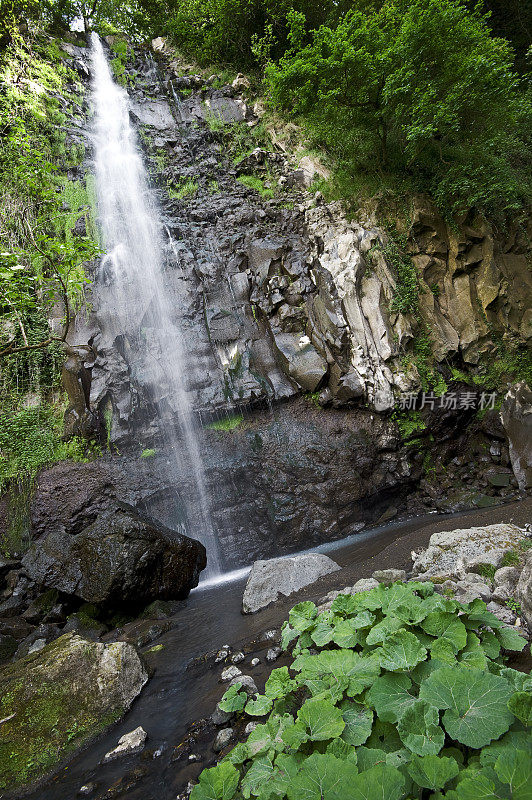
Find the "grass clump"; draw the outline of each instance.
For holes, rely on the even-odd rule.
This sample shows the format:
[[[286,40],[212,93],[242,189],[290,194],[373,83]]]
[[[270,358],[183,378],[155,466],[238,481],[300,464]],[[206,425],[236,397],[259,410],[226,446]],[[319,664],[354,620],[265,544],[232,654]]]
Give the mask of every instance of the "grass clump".
[[[238,682],[226,691],[219,708],[253,720],[261,720],[244,742],[237,744],[216,767],[202,771],[190,800],[231,800],[242,797],[263,800],[344,800],[348,798],[400,800],[455,800],[489,797],[526,797],[514,788],[525,788],[530,778],[531,737],[526,729],[531,723],[532,681],[527,675],[505,666],[504,650],[523,651],[526,640],[488,611],[480,599],[467,605],[435,593],[433,584],[414,582],[380,587],[353,595],[338,595],[329,611],[320,612],[311,601],[297,604],[282,627],[282,647],[290,655],[290,664],[273,670],[266,681],[264,693],[249,697]]]
[[[240,175],[237,179],[237,181],[248,188],[252,189],[260,194],[261,197],[265,199],[271,199],[275,196],[275,192],[272,188],[265,185],[265,181],[261,177],[250,175]]]
[[[196,193],[198,189],[198,183],[192,179],[179,180],[177,183],[168,183],[167,188],[168,196],[173,199],[179,199],[181,200],[187,197],[193,197]]]
[[[242,424],[243,420],[243,415],[237,414],[239,415],[229,415],[223,419],[217,420],[207,425],[207,428],[211,430],[228,432],[236,429]]]
[[[479,575],[492,581],[494,580],[495,574],[498,568],[494,565],[489,563],[482,563],[477,566],[477,571]]]
[[[509,567],[507,566],[516,567],[521,564],[521,556],[518,550],[513,549],[506,552],[502,558],[500,566],[503,567]]]

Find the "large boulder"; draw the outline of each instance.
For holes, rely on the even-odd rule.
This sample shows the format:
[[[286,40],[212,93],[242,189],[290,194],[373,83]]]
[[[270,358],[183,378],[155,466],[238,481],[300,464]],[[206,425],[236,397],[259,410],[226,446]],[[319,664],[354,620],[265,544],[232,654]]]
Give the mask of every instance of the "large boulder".
[[[184,597],[198,584],[200,571],[206,566],[206,551],[202,544],[124,508],[119,508],[114,511],[99,515],[95,522],[76,534],[69,534],[63,526],[57,526],[33,545],[23,559],[23,568],[30,578],[39,584],[102,606],[108,609],[138,609],[157,599],[170,600]]]
[[[253,613],[265,607],[278,599],[279,595],[288,596],[314,582],[320,577],[341,569],[336,563],[326,556],[321,554],[307,554],[288,558],[280,558],[268,560],[259,560],[254,563],[245,588],[242,608],[244,613]]]
[[[495,567],[499,567],[505,553],[516,546],[525,536],[524,532],[514,525],[502,523],[481,527],[475,527],[435,533],[430,538],[428,548],[415,557],[412,573],[428,578],[433,577],[442,577],[463,578],[467,573],[475,572],[481,564],[489,564]]]
[[[120,718],[140,692],[148,679],[146,670],[134,647],[124,642],[104,644],[87,641],[74,634],[66,634],[41,650],[0,669],[0,711],[2,743],[0,747],[0,790],[11,790],[35,780],[51,770],[58,762]]]
[[[501,419],[509,440],[509,453],[512,467],[520,489],[522,490],[532,487],[532,390],[523,382],[511,388],[507,395],[501,409]]]
[[[532,550],[529,550],[516,588],[516,597],[521,606],[522,614],[530,631],[532,631]]]

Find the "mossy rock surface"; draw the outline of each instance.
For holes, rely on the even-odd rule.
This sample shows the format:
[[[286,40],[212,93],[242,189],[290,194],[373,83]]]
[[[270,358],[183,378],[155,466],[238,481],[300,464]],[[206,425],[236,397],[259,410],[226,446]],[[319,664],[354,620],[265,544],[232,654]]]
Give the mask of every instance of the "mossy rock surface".
[[[62,759],[121,717],[148,680],[147,672],[135,649],[130,645],[123,642],[104,644],[88,641],[72,633],[62,636],[39,652],[25,657],[0,669],[0,719],[5,720],[0,727],[0,790],[13,789],[38,779],[55,767]]]

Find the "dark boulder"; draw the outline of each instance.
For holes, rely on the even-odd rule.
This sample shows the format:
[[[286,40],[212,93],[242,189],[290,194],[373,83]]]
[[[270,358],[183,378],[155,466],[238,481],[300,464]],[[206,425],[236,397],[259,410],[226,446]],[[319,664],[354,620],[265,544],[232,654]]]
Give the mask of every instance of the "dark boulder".
[[[23,559],[23,568],[36,583],[102,606],[107,609],[137,610],[155,599],[173,599],[185,597],[198,582],[200,573],[206,564],[206,549],[198,542],[164,527],[152,520],[140,516],[124,506],[98,516],[94,522],[76,534],[69,534],[62,525],[51,529],[47,535],[34,543]]]

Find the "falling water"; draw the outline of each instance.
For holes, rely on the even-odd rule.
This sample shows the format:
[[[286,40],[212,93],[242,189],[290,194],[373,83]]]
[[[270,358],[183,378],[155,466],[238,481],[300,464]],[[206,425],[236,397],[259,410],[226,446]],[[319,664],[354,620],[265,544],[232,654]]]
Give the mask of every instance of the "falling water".
[[[191,404],[186,387],[187,368],[175,296],[170,296],[165,284],[164,269],[164,250],[160,214],[148,185],[146,172],[129,115],[129,99],[126,91],[114,82],[100,39],[92,33],[92,52],[95,173],[102,238],[107,253],[102,260],[99,281],[104,289],[100,292],[99,317],[103,331],[109,342],[119,343],[136,385],[142,387],[146,395],[157,407],[160,432],[169,441],[177,463],[191,476],[196,495],[195,509],[188,508],[194,527],[193,534],[207,547],[208,561],[207,575],[211,578],[220,572],[218,544],[211,524],[205,478]]]

